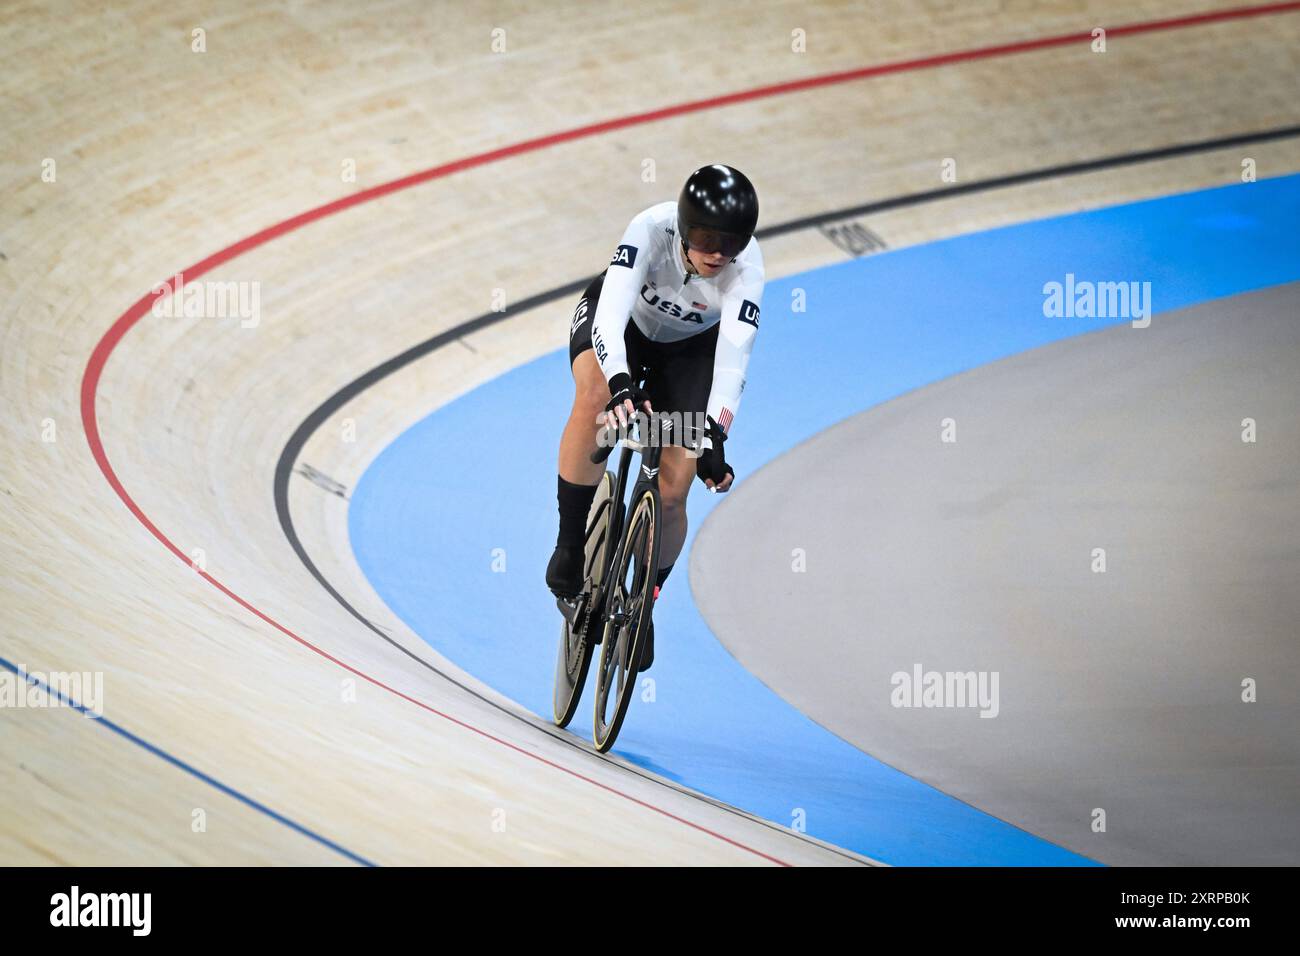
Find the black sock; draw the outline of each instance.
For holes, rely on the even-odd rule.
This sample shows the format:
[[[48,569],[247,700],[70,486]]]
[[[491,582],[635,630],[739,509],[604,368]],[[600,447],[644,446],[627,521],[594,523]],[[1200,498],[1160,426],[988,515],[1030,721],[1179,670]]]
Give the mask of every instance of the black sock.
[[[656,587],[662,587],[664,583],[673,569],[673,565],[669,565],[659,570],[656,583]]]
[[[560,520],[557,546],[574,547],[583,547],[585,543],[586,521],[599,482],[589,486],[570,483],[558,475],[558,484],[557,498]]]

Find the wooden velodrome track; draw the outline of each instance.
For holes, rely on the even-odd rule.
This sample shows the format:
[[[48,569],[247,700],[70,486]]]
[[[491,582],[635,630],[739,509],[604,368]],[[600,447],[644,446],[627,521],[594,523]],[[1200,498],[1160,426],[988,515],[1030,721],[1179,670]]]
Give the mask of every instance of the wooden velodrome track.
[[[347,544],[346,500],[301,475],[305,464],[349,489],[384,444],[434,408],[512,366],[563,345],[573,296],[519,309],[532,295],[591,277],[633,212],[674,195],[684,174],[706,161],[733,162],[760,188],[763,228],[940,188],[941,161],[957,159],[958,186],[1114,156],[1130,159],[858,216],[893,247],[1031,218],[1238,181],[1245,156],[1263,177],[1300,170],[1300,108],[1300,9],[1205,18],[1206,2],[770,4],[436,4],[396,0],[380,3],[151,3],[6,4],[0,19],[0,289],[4,574],[0,658],[31,671],[103,672],[104,721],[91,722],[66,709],[0,708],[0,863],[833,864],[869,862],[576,746],[437,655],[381,604],[355,566]],[[286,504],[303,552],[370,629],[324,589],[288,543],[272,492],[277,461],[300,425],[344,384],[439,332],[491,313],[495,289],[506,297],[505,317],[412,361],[331,414],[293,457]],[[183,269],[187,277],[260,283],[260,322],[148,315],[150,289]],[[770,277],[788,275],[846,255],[815,228],[791,228],[762,242]],[[474,156],[480,160],[376,196],[362,191]],[[290,228],[262,231],[345,196],[365,199]],[[646,112],[757,89],[759,94],[656,117]],[[895,67],[784,90],[762,88],[890,64]],[[1090,50],[1090,30],[1111,27],[1106,53]],[[191,51],[193,28],[206,30],[206,52]],[[806,53],[790,50],[793,30],[806,31]],[[538,138],[629,117],[570,137]],[[552,461],[528,464],[553,483]]]

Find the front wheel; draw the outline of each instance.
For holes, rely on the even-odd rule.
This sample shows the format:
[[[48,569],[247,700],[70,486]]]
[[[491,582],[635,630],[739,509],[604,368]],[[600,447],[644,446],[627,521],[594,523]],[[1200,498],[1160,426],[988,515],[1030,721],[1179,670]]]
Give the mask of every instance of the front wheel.
[[[654,602],[653,591],[659,567],[662,511],[658,489],[651,487],[643,490],[633,505],[626,532],[616,555],[607,591],[601,656],[598,668],[593,739],[598,752],[605,753],[612,747],[619,732],[635,689],[639,662],[648,635]]]
[[[567,619],[562,619],[553,696],[553,717],[557,726],[566,727],[573,717],[581,698],[592,655],[591,633],[593,628],[601,626],[600,608],[590,606],[599,597],[607,556],[610,518],[615,477],[607,470],[597,487],[588,516],[584,564],[586,580],[582,598],[587,607],[575,625],[571,625]]]

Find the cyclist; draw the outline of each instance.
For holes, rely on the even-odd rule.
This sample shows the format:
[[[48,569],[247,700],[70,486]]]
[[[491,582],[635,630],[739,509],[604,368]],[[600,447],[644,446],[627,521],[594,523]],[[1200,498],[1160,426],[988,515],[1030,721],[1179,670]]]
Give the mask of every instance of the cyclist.
[[[558,465],[559,533],[546,573],[547,586],[560,598],[576,597],[584,582],[585,522],[605,465],[590,462],[598,443],[597,424],[625,425],[637,410],[680,413],[684,428],[675,429],[661,456],[659,481],[664,523],[656,599],[680,552],[687,530],[685,503],[694,476],[712,491],[727,492],[735,472],[726,462],[723,445],[737,411],[758,323],[765,276],[762,256],[753,235],[758,215],[757,193],[747,177],[732,167],[716,164],[699,168],[687,180],[677,199],[649,207],[631,220],[605,271],[593,279],[576,306],[571,325],[569,351],[576,396],[560,442]],[[652,624],[642,670],[654,661]]]

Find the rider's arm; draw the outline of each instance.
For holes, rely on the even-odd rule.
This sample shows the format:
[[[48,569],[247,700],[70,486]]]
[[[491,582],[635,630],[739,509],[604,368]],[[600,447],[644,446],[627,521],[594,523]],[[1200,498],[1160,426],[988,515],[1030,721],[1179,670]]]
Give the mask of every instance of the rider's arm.
[[[607,382],[617,374],[629,374],[624,336],[636,296],[644,283],[650,251],[650,230],[646,214],[642,213],[631,221],[612,257],[603,282],[592,327],[592,346]]]
[[[718,338],[715,349],[713,380],[706,412],[729,434],[745,384],[745,374],[758,328],[760,307],[765,278],[763,262],[756,245],[753,243],[724,294]],[[711,447],[712,442],[707,439],[705,447]]]

